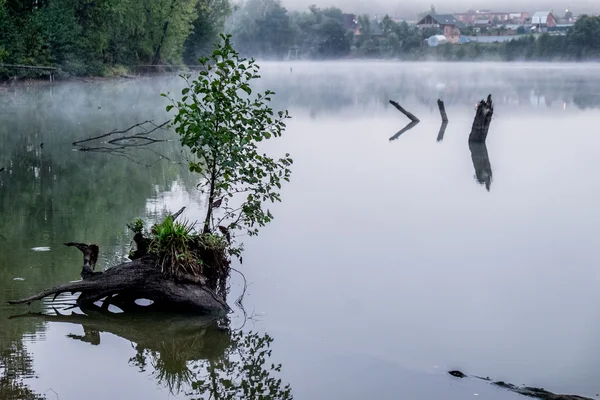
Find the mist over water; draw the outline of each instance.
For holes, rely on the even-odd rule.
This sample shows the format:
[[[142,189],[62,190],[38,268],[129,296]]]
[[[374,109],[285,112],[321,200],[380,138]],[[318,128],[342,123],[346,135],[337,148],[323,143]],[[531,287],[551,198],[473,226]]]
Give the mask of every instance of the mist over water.
[[[451,13],[465,12],[470,9],[478,10],[489,9],[500,12],[516,12],[524,11],[532,13],[538,11],[551,11],[562,16],[567,8],[577,14],[600,12],[600,6],[594,2],[583,0],[572,0],[567,2],[554,0],[532,0],[525,3],[514,0],[505,0],[501,1],[483,0],[474,1],[468,0],[440,0],[428,3],[400,3],[387,0],[375,0],[367,3],[353,0],[331,0],[326,3],[316,3],[320,7],[335,6],[349,13],[366,13],[373,16],[386,14],[400,16],[407,19],[416,20],[418,14],[429,10],[432,3],[440,13]],[[303,0],[283,0],[282,5],[291,10],[306,10],[314,2]]]
[[[274,89],[274,110],[288,108],[292,117],[285,135],[265,147],[276,155],[290,152],[295,161],[291,183],[283,187],[282,202],[270,208],[276,218],[255,238],[246,238],[243,269],[250,284],[244,305],[256,317],[243,328],[270,335],[274,340],[269,362],[282,364],[281,377],[297,399],[330,399],[463,398],[474,395],[502,399],[517,396],[481,382],[459,381],[444,373],[451,370],[593,398],[599,392],[600,278],[597,233],[600,184],[593,173],[600,168],[597,150],[600,139],[593,128],[600,115],[600,67],[593,64],[492,64],[363,62],[263,63],[256,90]],[[96,242],[100,247],[102,268],[124,260],[131,238],[124,224],[139,216],[151,221],[186,204],[185,219],[202,220],[204,198],[198,194],[172,131],[159,133],[167,142],[156,144],[151,151],[133,151],[123,155],[74,152],[72,142],[148,120],[159,123],[168,118],[160,92],[178,92],[183,83],[174,75],[150,79],[7,88],[0,96],[0,182],[0,303],[80,276],[80,254],[60,244],[69,241]],[[195,321],[172,320],[93,322],[9,317],[31,310],[1,305],[0,310],[0,371],[11,371],[10,382],[21,381],[38,395],[51,387],[62,399],[163,398],[169,396],[161,360],[205,366],[222,359],[231,340]],[[467,142],[477,102],[491,93],[496,107],[485,150],[470,148]],[[388,102],[395,100],[422,121],[392,142],[390,138],[410,122]],[[449,122],[442,140],[438,141],[441,122],[436,99],[445,101]],[[185,326],[171,334],[173,347],[162,346],[166,328]],[[242,283],[234,274],[231,298],[236,299]],[[231,325],[240,327],[244,318],[236,309]],[[72,378],[82,364],[87,366],[86,375]],[[47,303],[41,307],[45,315],[55,314]],[[195,341],[185,334],[188,325],[193,327]],[[183,390],[172,398],[189,398]]]

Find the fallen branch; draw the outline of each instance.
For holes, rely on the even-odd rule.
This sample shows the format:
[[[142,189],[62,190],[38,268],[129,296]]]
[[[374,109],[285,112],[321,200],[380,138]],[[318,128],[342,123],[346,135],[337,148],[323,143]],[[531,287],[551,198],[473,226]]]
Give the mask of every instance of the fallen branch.
[[[493,106],[491,94],[489,94],[486,101],[482,100],[480,102],[477,106],[476,113],[469,138],[469,142],[485,142],[493,115]]]
[[[102,139],[111,136],[120,134],[124,134],[136,128],[141,127],[146,124],[150,124],[155,127],[150,130],[145,130],[134,135],[134,136],[143,135],[148,135],[159,129],[164,127],[171,121],[168,120],[159,125],[154,124],[151,120],[149,120],[133,125],[126,129],[122,130],[114,130],[110,132],[104,134],[73,142],[72,144],[75,146],[83,147],[85,148],[87,146],[81,146],[82,143],[90,142]],[[125,138],[130,138],[133,136],[128,136]],[[112,140],[118,140],[117,138]]]
[[[390,100],[389,103],[391,104],[397,109],[409,118],[411,121],[416,122],[420,122],[420,120],[415,116],[411,113],[406,110],[396,102],[392,100]]]
[[[100,135],[73,142],[72,144],[77,147],[79,151],[108,153],[109,154],[123,157],[133,162],[142,166],[149,167],[149,164],[143,164],[132,157],[132,156],[126,152],[130,149],[138,149],[151,151],[162,159],[169,159],[169,158],[146,146],[166,141],[166,139],[159,139],[149,136],[158,130],[163,129],[172,121],[168,120],[158,125],[149,120],[130,126],[128,129],[116,130]],[[132,132],[135,128],[141,128],[141,131],[136,133]],[[101,140],[109,138],[109,140],[103,141]],[[148,124],[152,127],[147,127]]]
[[[551,392],[547,391],[542,388],[527,387],[525,386],[521,387],[501,381],[492,382],[490,378],[485,378],[477,376],[472,376],[475,378],[490,382],[495,386],[507,389],[511,391],[527,397],[545,400],[593,400],[589,398],[576,395],[555,394]],[[453,376],[460,379],[468,377],[468,376],[460,371],[455,370],[447,372]]]

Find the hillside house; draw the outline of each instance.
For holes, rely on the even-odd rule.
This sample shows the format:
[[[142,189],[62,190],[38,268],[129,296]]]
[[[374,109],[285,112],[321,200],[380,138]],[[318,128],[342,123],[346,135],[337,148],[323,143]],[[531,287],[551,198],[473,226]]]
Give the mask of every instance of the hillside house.
[[[465,25],[456,19],[453,15],[445,14],[428,14],[417,23],[417,27],[421,29],[430,28],[442,28],[443,34],[450,43],[457,43],[461,35],[460,29],[465,29]]]
[[[556,27],[557,23],[556,19],[551,12],[537,12],[533,14],[531,20],[532,28],[533,28],[540,32],[547,32],[547,28],[551,28]]]
[[[488,10],[482,10],[478,11],[471,11],[464,13],[458,13],[454,14],[455,18],[466,25],[474,25],[476,21],[488,19],[494,24],[521,23],[525,22],[529,17],[528,13],[524,12],[495,12]]]

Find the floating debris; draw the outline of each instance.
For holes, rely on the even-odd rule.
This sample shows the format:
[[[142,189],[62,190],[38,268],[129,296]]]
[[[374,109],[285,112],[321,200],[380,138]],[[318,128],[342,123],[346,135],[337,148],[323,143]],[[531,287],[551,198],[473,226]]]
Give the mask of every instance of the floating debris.
[[[16,277],[12,280],[15,281],[25,281],[25,278],[20,277]]]

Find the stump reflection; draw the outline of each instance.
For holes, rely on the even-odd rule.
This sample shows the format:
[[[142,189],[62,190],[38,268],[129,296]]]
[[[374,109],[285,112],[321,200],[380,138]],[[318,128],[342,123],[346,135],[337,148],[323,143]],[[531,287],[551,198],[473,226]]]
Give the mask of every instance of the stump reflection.
[[[487,191],[490,191],[492,180],[492,170],[491,165],[489,159],[487,148],[485,143],[481,142],[469,142],[469,147],[471,154],[471,156],[475,171],[475,177],[478,182],[486,187]]]

